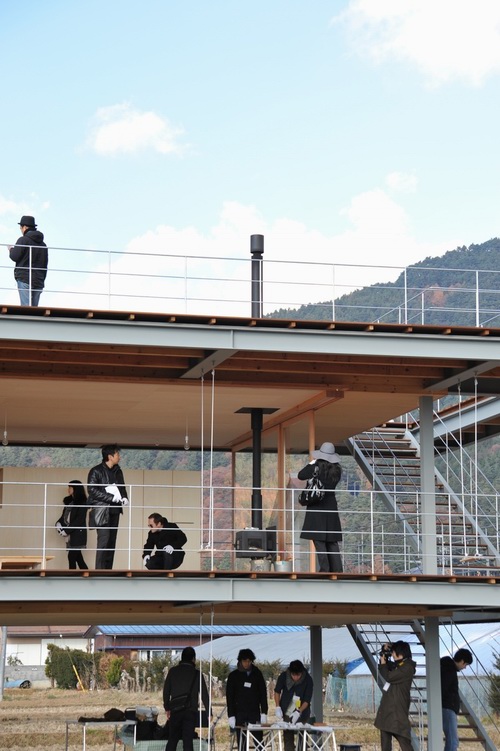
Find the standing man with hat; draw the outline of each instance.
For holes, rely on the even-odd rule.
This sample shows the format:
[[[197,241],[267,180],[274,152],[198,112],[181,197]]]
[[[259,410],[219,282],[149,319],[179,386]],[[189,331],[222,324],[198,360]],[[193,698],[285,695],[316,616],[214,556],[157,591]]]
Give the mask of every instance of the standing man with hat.
[[[47,272],[48,260],[48,252],[43,233],[36,229],[34,216],[23,215],[19,223],[22,234],[14,246],[9,246],[10,259],[16,263],[14,275],[19,291],[21,306],[37,306],[43,289]]]
[[[301,538],[312,540],[316,548],[318,567],[318,572],[342,572],[343,568],[339,545],[342,540],[342,532],[336,498],[334,490],[341,478],[340,459],[333,444],[329,442],[324,442],[320,449],[312,452],[313,460],[298,472],[298,480],[312,480],[316,473],[325,492],[322,499],[307,507],[301,534]]]

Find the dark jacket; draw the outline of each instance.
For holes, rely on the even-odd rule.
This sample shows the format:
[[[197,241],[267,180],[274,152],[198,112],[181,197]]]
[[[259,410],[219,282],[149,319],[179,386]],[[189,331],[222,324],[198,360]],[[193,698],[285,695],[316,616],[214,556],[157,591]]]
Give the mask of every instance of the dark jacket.
[[[125,487],[123,474],[119,465],[109,468],[104,461],[91,469],[88,475],[88,501],[90,506],[109,506],[111,514],[122,514],[122,503],[113,503],[113,495],[106,492],[105,487],[109,485],[116,484],[120,491],[122,498],[128,498],[127,492]]]
[[[87,518],[88,506],[75,506],[73,503],[73,497],[70,495],[64,498],[63,501],[65,507],[61,516],[56,523],[60,523],[68,535],[68,539],[66,545],[68,549],[75,549],[84,548],[87,543]]]
[[[40,290],[44,288],[44,282],[47,274],[48,258],[48,252],[43,233],[34,229],[30,229],[22,236],[17,240],[15,246],[11,247],[9,253],[11,260],[16,263],[14,274],[15,280],[30,284],[30,246],[31,248],[31,288],[35,290]]]
[[[184,560],[185,552],[181,550],[182,546],[187,543],[187,538],[184,532],[179,528],[177,524],[169,522],[165,519],[163,528],[149,532],[143,551],[143,558],[148,555],[152,555],[153,551],[156,547],[157,552],[161,552],[164,546],[171,545],[174,549],[172,556],[173,568],[178,568]]]
[[[253,664],[250,671],[243,670],[239,664],[237,669],[231,672],[228,677],[226,687],[227,717],[237,717],[237,726],[244,722],[260,722],[260,714],[268,714],[268,703],[266,685],[262,672]]]
[[[440,659],[441,685],[442,707],[453,710],[456,714],[459,714],[461,705],[459,693],[458,672],[455,662],[451,657],[446,656]]]
[[[317,459],[314,463],[310,463],[298,472],[298,480],[312,479],[316,464],[319,469],[319,478],[326,490],[331,491],[326,493],[325,498],[321,503],[307,507],[300,538],[328,542],[342,542],[342,532],[335,492],[333,492],[341,477],[341,468],[339,463],[334,464],[322,459]]]
[[[377,713],[374,724],[380,730],[411,738],[411,727],[409,718],[410,694],[412,681],[416,668],[416,663],[410,659],[394,662],[390,662],[385,665],[379,665],[379,671],[388,685],[388,689],[382,691],[382,698]]]
[[[306,670],[298,682],[294,682],[291,677],[290,671],[288,669],[279,675],[274,692],[280,695],[279,705],[285,715],[294,695],[300,698],[301,703],[308,702],[308,707],[301,713],[300,722],[306,722],[310,716],[310,708],[313,691],[313,679]]]
[[[199,706],[200,678],[200,671],[196,669],[192,662],[181,662],[169,670],[166,677],[163,690],[163,701],[165,710],[170,711],[170,702],[172,698],[188,693],[191,689],[191,697],[188,709],[192,711],[198,712]],[[205,680],[202,674],[201,679],[201,699],[207,713],[210,713],[209,698],[208,692]]]

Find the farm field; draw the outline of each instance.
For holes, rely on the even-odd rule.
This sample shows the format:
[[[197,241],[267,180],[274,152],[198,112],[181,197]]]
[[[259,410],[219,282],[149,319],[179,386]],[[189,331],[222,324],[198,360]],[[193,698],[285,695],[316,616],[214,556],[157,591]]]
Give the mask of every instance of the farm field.
[[[5,689],[4,700],[0,704],[0,749],[12,751],[63,751],[65,747],[65,719],[77,720],[80,716],[101,717],[105,711],[114,707],[124,710],[137,705],[157,706],[160,710],[159,722],[165,722],[161,693],[131,693],[115,690],[88,692],[54,689]],[[325,712],[325,721],[337,728],[336,735],[337,743],[359,743],[364,751],[380,751],[378,731],[373,727],[372,715],[356,716],[347,712],[331,714]],[[87,729],[87,748],[92,751],[111,751],[113,747],[113,733],[111,729]],[[230,746],[227,719],[224,712],[215,729],[214,751],[229,751]],[[82,734],[80,728],[70,730],[69,751],[82,751]],[[460,751],[477,751],[477,743],[470,744],[461,742]],[[214,704],[214,718],[218,717],[225,704],[220,700]],[[494,741],[500,749],[500,734],[491,732]],[[124,749],[120,743],[116,748]]]

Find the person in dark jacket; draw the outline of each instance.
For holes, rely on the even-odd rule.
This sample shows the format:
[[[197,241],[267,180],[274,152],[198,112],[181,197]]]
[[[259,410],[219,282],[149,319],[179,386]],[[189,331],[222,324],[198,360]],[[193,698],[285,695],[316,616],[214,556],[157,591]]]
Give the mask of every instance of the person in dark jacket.
[[[148,518],[149,534],[143,550],[143,561],[146,568],[150,570],[170,570],[177,569],[182,563],[186,553],[181,548],[187,542],[187,538],[184,532],[179,528],[177,524],[169,522],[167,519],[158,513],[153,513]],[[153,553],[156,547],[156,551],[153,555]]]
[[[11,260],[15,262],[14,277],[17,283],[20,299],[20,305],[25,306],[37,306],[44,286],[48,264],[48,252],[43,233],[37,230],[34,217],[26,215],[21,217],[19,224],[22,235],[16,242],[15,246],[9,246],[9,253]]]
[[[63,500],[64,508],[63,513],[56,523],[56,527],[60,535],[67,538],[66,546],[68,551],[68,557],[69,569],[89,569],[83,557],[82,550],[86,548],[87,540],[87,497],[82,483],[77,480],[72,480],[68,486],[68,495]]]
[[[457,715],[459,714],[461,705],[460,698],[458,680],[458,673],[466,667],[472,664],[473,660],[472,654],[469,649],[462,648],[455,653],[453,659],[448,656],[442,657],[440,661],[443,730],[445,737],[445,742],[444,751],[455,751],[459,748],[458,729],[458,722]]]
[[[88,475],[88,503],[92,507],[89,519],[90,527],[97,529],[97,545],[95,565],[95,569],[112,569],[113,565],[119,521],[123,506],[128,505],[128,498],[122,471],[119,465],[120,455],[120,450],[116,443],[102,446],[102,463],[92,468]]]
[[[229,674],[226,685],[226,700],[228,720],[231,730],[237,729],[237,747],[240,748],[240,727],[249,723],[254,724],[267,724],[268,701],[265,681],[262,672],[254,665],[255,655],[251,649],[241,649],[238,654],[237,663],[237,668]],[[262,734],[258,731],[253,733],[258,741],[262,741]]]
[[[274,696],[276,705],[276,718],[293,724],[300,723],[306,723],[310,716],[310,707],[313,691],[313,680],[300,660],[293,660],[287,670],[281,673],[276,683]],[[285,751],[295,751],[296,735],[292,730],[283,730]]]
[[[335,446],[329,442],[324,442],[320,449],[312,452],[313,460],[298,472],[298,479],[303,480],[309,480],[313,478],[316,467],[319,471],[319,478],[326,491],[324,500],[307,507],[301,534],[301,538],[312,540],[316,549],[319,572],[342,572],[343,568],[339,545],[342,540],[342,532],[336,497],[334,490],[341,478],[341,469],[339,456],[335,451]]]
[[[385,681],[382,693],[382,698],[377,713],[374,724],[380,731],[381,739],[381,751],[391,751],[393,737],[398,741],[401,751],[412,751],[411,734],[411,728],[409,716],[411,684],[416,670],[416,664],[413,660],[410,645],[404,641],[398,641],[391,645],[385,644],[380,654],[379,671]],[[392,656],[392,662],[387,656],[389,649]]]
[[[169,670],[166,677],[163,690],[163,701],[169,726],[169,738],[165,751],[176,751],[178,742],[182,739],[184,751],[193,751],[193,740],[195,733],[195,728],[200,725],[199,694],[208,716],[210,712],[210,705],[208,692],[204,677],[195,667],[196,657],[195,650],[191,647],[185,647],[182,652],[180,663]]]

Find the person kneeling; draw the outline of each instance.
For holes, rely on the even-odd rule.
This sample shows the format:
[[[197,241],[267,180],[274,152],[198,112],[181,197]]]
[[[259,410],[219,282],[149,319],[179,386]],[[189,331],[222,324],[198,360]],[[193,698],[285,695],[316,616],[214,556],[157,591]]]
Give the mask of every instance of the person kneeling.
[[[148,518],[148,523],[149,531],[147,540],[144,546],[143,555],[143,560],[145,567],[149,570],[170,570],[177,569],[183,562],[186,552],[182,550],[182,546],[187,542],[187,537],[177,524],[169,522],[166,518],[157,513],[153,513]]]

